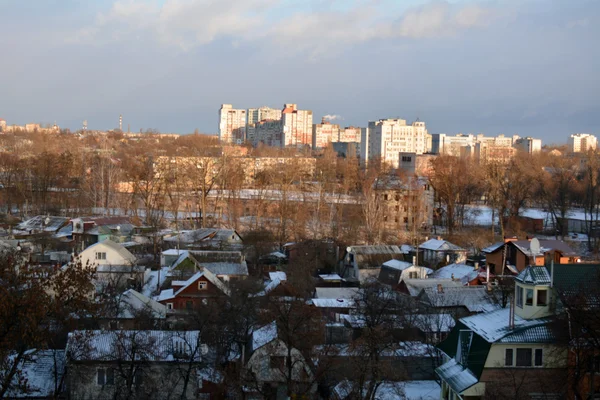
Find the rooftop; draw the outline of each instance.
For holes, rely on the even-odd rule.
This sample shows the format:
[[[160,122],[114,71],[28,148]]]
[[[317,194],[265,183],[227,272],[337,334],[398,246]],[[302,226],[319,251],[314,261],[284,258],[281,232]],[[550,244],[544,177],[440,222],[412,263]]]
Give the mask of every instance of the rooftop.
[[[445,240],[441,239],[430,239],[420,245],[419,244],[419,249],[422,249],[434,251],[466,251],[466,250]]]

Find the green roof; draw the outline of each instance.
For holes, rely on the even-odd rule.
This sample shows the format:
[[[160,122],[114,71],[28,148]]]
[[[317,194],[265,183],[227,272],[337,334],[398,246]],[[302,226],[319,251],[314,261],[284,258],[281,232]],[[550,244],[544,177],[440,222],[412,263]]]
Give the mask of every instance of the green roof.
[[[555,288],[560,291],[576,291],[582,289],[600,289],[600,264],[591,264],[578,263],[574,264],[554,264],[554,276],[553,280]]]
[[[474,331],[468,352],[467,363],[465,367],[469,368],[474,375],[479,379],[483,370],[491,346],[492,345],[476,333]],[[459,337],[461,330],[471,330],[465,325],[460,320],[444,341],[437,346],[442,351],[450,357],[454,358],[456,355]]]

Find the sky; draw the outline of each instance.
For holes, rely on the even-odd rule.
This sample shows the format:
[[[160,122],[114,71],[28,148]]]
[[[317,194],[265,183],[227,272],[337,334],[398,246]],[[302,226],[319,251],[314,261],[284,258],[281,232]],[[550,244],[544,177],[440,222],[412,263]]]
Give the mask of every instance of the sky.
[[[366,126],[368,121],[390,117],[425,121],[430,133],[480,133],[542,137],[544,143],[566,143],[569,134],[583,132],[600,135],[600,0],[115,0],[0,0],[0,115],[8,124],[55,123],[75,131],[87,119],[89,129],[116,129],[121,113],[124,127],[135,131],[152,128],[164,132],[189,133],[195,131],[217,133],[219,105],[230,102],[236,108],[268,106],[280,108],[286,103],[297,103],[299,108],[313,110],[315,123],[328,114],[342,125]]]

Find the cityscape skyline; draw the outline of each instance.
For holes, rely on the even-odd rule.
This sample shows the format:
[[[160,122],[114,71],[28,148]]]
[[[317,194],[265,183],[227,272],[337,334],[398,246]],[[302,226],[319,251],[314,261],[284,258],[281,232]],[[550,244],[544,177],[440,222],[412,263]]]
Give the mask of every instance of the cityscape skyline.
[[[189,133],[197,129],[208,134],[218,132],[218,104],[229,103],[237,107],[250,108],[266,105],[274,108],[288,101],[313,111],[316,121],[326,115],[338,115],[336,122],[346,126],[366,126],[368,122],[388,117],[427,121],[431,133],[482,133],[540,137],[546,143],[562,143],[573,133],[599,134],[597,121],[600,83],[595,74],[600,64],[593,37],[600,35],[600,5],[593,1],[424,1],[396,2],[388,0],[344,2],[315,0],[297,4],[267,0],[237,1],[222,5],[199,0],[173,1],[105,1],[84,5],[74,1],[42,2],[33,10],[17,1],[0,1],[0,12],[6,30],[12,33],[1,38],[6,79],[0,99],[0,116],[12,124],[42,122],[78,130],[86,119],[90,129],[116,129],[120,113],[133,130],[153,128],[165,132]]]

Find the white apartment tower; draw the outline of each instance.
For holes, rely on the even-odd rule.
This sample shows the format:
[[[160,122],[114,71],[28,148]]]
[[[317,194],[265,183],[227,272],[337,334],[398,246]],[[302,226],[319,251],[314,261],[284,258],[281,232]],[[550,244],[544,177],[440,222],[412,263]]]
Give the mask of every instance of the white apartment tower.
[[[280,120],[282,115],[282,111],[283,110],[264,106],[259,108],[252,108],[248,109],[247,118],[247,123],[248,125],[256,123],[261,121],[265,121]]]
[[[418,120],[409,125],[402,119],[381,119],[377,121],[370,121],[367,128],[363,129],[361,140],[361,148],[360,153],[363,158],[361,162],[365,165],[374,160],[379,159],[383,162],[387,163],[395,168],[399,168],[399,153],[409,153],[422,154],[428,151],[431,140],[426,128],[425,123]]]
[[[318,149],[325,148],[329,143],[333,142],[337,142],[339,137],[340,131],[340,126],[337,124],[333,124],[323,118],[321,124],[314,124],[312,132],[312,149]]]
[[[219,140],[223,143],[230,143],[239,144],[243,143],[246,138],[245,136],[246,126],[246,110],[240,109],[233,109],[232,104],[222,104],[222,105],[219,111]]]
[[[541,139],[536,139],[529,137],[525,137],[527,138],[522,138],[516,139],[514,143],[514,147],[518,150],[526,152],[528,154],[532,154],[541,151],[542,145]]]
[[[569,138],[568,142],[569,146],[569,149],[571,153],[585,152],[589,150],[596,150],[597,146],[597,140],[596,136],[590,134],[581,133],[577,134],[572,134]]]
[[[311,110],[298,110],[298,109],[296,104],[285,104],[282,113],[282,120],[283,136],[282,138],[283,146],[295,146],[299,147],[304,146],[311,146],[312,142],[312,136],[313,114]]]

